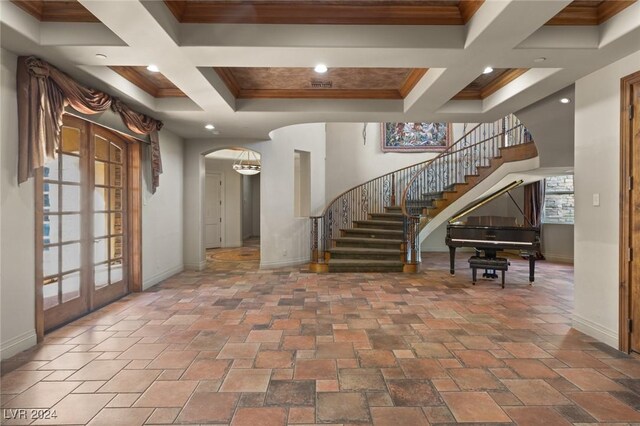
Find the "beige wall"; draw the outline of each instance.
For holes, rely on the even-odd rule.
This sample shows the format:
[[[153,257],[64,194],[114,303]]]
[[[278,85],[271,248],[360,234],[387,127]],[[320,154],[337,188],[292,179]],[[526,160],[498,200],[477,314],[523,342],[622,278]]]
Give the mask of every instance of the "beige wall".
[[[142,226],[143,272],[143,288],[146,289],[179,272],[184,269],[182,228],[183,218],[182,202],[183,198],[183,140],[167,130],[163,130],[160,134],[160,145],[163,164],[163,173],[160,177],[160,185],[153,195],[148,189],[143,192]]]
[[[35,344],[35,239],[35,227],[34,190],[33,179],[17,186],[17,124],[15,80],[16,56],[5,50],[0,50],[1,65],[0,110],[0,293],[0,351],[3,359],[28,348]],[[160,187],[154,195],[144,190],[142,214],[143,284],[146,288],[183,269],[182,227],[183,165],[182,139],[163,129],[160,133],[160,142],[164,171],[160,178]],[[116,115],[106,112],[97,119],[101,123],[116,123]],[[120,130],[122,123],[114,126]]]
[[[576,207],[575,224],[575,296],[574,327],[615,347],[618,345],[619,250],[619,211],[620,99],[620,78],[640,70],[640,51],[636,52],[577,81],[575,85],[575,203]],[[600,197],[600,206],[592,206],[592,196],[597,193]]]
[[[438,153],[427,152],[417,153],[382,152],[381,147],[381,123],[366,123],[366,144],[363,132],[365,123],[326,123],[326,163],[327,167],[326,180],[326,199],[327,203],[343,192],[366,181],[396,170],[434,158]],[[453,142],[464,135],[465,124],[459,123],[453,123]],[[466,129],[470,130],[475,124],[466,124]]]
[[[34,185],[32,179],[18,186],[17,181],[18,135],[16,101],[16,75],[17,57],[4,49],[0,49],[1,67],[0,110],[0,255],[0,337],[1,355],[3,359],[36,344],[35,325],[35,301],[34,264],[35,260],[34,221]]]
[[[311,214],[318,214],[325,207],[325,124],[299,124],[272,131],[268,141],[228,139],[196,139],[185,142],[185,193],[184,214],[185,266],[191,269],[202,269],[205,265],[203,234],[203,207],[204,155],[223,148],[240,147],[253,150],[261,154],[262,170],[260,174],[260,213],[261,267],[267,268],[285,266],[303,263],[309,261],[309,219],[294,217],[294,150],[310,152],[311,186]]]

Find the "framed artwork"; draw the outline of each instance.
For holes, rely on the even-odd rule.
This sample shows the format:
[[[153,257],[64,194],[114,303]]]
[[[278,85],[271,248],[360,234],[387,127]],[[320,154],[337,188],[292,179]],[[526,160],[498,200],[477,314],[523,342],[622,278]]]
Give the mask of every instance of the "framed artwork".
[[[450,123],[431,123],[423,122],[421,123],[382,123],[382,128],[381,132],[382,136],[381,145],[383,152],[410,152],[441,151],[446,149],[450,142],[452,131],[452,127]]]

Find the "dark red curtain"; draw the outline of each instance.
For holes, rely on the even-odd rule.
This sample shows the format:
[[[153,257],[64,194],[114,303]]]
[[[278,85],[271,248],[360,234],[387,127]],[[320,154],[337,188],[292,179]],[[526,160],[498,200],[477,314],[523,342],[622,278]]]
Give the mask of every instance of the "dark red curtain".
[[[537,227],[541,226],[542,215],[544,207],[545,189],[545,181],[541,180],[524,186],[524,211],[526,224],[532,226]],[[544,257],[540,251],[535,255],[539,259],[544,259]]]
[[[159,184],[159,176],[162,172],[158,135],[163,123],[150,117],[135,111],[119,100],[103,92],[82,85],[52,65],[35,57],[18,57],[17,82],[18,100],[19,156],[18,183],[22,183],[34,175],[34,171],[44,165],[47,158],[55,158],[59,143],[64,109],[67,105],[84,114],[96,114],[111,109],[119,114],[127,128],[138,134],[149,135],[151,150],[152,190],[154,194]]]

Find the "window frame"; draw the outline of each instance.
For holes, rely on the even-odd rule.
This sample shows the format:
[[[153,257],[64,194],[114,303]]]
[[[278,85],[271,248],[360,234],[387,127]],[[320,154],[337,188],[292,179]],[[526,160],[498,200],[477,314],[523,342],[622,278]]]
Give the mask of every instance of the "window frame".
[[[572,182],[573,190],[571,191],[564,190],[554,191],[549,191],[547,187],[547,182],[549,178],[545,178],[543,181],[545,190],[543,203],[542,206],[541,225],[575,225],[575,187],[574,182],[572,177]],[[573,218],[572,222],[551,221],[545,216],[547,199],[548,195],[574,195]],[[574,176],[573,174],[565,174],[563,175],[551,176],[551,177]]]

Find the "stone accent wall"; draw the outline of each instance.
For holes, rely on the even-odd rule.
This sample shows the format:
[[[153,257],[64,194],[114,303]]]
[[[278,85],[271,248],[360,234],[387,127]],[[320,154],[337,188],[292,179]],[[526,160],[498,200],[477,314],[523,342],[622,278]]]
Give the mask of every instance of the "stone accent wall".
[[[575,205],[573,179],[573,175],[565,175],[552,177],[546,179],[546,189],[544,211],[543,222],[547,223],[574,224],[574,211]]]

